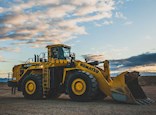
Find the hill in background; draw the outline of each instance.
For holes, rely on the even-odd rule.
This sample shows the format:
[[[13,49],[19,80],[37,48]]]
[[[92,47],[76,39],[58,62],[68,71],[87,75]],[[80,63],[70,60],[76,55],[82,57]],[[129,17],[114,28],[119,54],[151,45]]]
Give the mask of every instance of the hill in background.
[[[8,79],[9,78],[0,78],[0,83],[7,83]]]

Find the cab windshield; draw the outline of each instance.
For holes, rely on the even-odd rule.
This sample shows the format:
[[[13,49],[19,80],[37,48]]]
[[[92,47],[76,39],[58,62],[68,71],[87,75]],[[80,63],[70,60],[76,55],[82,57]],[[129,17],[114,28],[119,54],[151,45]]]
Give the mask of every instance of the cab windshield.
[[[55,47],[57,48],[52,48],[52,58],[59,59],[68,59],[70,56],[70,48],[64,47]]]
[[[70,57],[70,48],[66,48],[64,47],[62,48],[64,53],[64,58],[67,59]]]

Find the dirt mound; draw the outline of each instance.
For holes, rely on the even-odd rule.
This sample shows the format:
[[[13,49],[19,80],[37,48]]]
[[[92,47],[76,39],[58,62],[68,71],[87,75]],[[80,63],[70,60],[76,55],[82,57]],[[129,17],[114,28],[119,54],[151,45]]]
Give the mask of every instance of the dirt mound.
[[[0,81],[0,88],[3,88],[7,86],[7,83],[1,83]]]
[[[10,90],[11,92],[11,88],[10,86],[9,88],[7,83],[1,83],[0,81],[0,90]]]
[[[139,84],[143,86],[150,86],[153,85],[151,86],[156,85],[156,76],[140,76],[139,79]]]

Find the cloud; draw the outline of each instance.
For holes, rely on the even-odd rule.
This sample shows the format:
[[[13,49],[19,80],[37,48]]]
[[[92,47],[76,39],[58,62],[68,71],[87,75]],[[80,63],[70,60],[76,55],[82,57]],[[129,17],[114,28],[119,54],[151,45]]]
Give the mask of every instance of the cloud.
[[[0,47],[0,51],[4,51],[13,52],[20,52],[20,48],[18,47],[14,48],[10,47]]]
[[[4,12],[4,8],[2,7],[0,7],[0,13]]]
[[[144,39],[147,40],[153,40],[153,39],[150,35],[146,35]]]
[[[104,61],[104,55],[99,54],[95,55],[97,54],[92,55],[94,54],[89,54],[85,55],[82,55],[82,56],[87,62],[90,61]]]
[[[156,63],[156,53],[146,53],[136,56],[131,57],[126,59],[114,60],[112,60],[112,64],[113,62],[116,66],[120,65],[124,65],[121,67],[131,67],[140,66],[147,65],[151,64]]]
[[[134,23],[132,21],[128,21],[123,24],[125,25],[132,25]]]
[[[115,0],[77,0],[79,1],[73,0],[37,0],[12,0],[10,1],[0,1],[0,4],[2,4],[0,8],[0,41],[3,40],[11,40],[17,43],[18,44],[25,45],[29,44],[30,45],[37,46],[41,44],[54,43],[62,43],[69,40],[77,38],[80,35],[84,35],[88,34],[86,31],[86,27],[81,25],[83,23],[99,21],[111,18],[112,16],[112,11],[115,10]]]
[[[139,55],[124,59],[114,60],[110,60],[110,67],[112,76],[117,76],[115,75],[119,74],[124,71],[138,71],[142,74],[140,75],[156,75],[156,53],[146,53]],[[86,55],[82,55],[83,58],[89,62],[92,61],[104,61],[105,59],[104,55],[98,54],[100,55],[96,54],[95,55],[91,54],[88,54]],[[102,64],[101,66],[100,64],[99,67],[103,68]]]
[[[6,62],[6,61],[1,55],[0,58],[0,62]]]
[[[115,16],[116,18],[125,19],[126,21],[127,17],[124,16],[123,13],[119,12],[116,12]]]
[[[147,75],[149,73],[155,73],[156,75],[156,53],[146,53],[136,56],[131,57],[126,59],[114,60],[110,60],[111,70],[117,73],[120,73],[122,71],[138,71],[142,73]]]
[[[138,66],[127,69],[130,71],[133,71],[138,70],[136,71],[147,73],[147,72],[150,73],[156,73],[156,63],[154,64],[148,65],[144,66],[146,65],[142,66]]]
[[[111,20],[106,20],[102,23],[98,23],[96,21],[95,24],[94,22],[95,26],[100,27],[105,25],[109,25],[113,24],[113,21]]]
[[[103,21],[105,22],[102,24],[107,25],[113,24],[113,21]]]

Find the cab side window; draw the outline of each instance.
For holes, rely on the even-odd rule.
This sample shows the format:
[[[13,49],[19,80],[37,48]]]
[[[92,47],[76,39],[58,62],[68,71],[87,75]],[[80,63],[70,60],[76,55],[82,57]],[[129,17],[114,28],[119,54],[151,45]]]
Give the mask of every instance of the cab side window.
[[[60,51],[59,58],[62,59],[66,59],[64,56],[64,52],[61,46]]]
[[[57,48],[53,48],[51,49],[52,53],[51,52],[52,56],[50,57],[54,58],[58,58],[59,56],[59,49]]]

